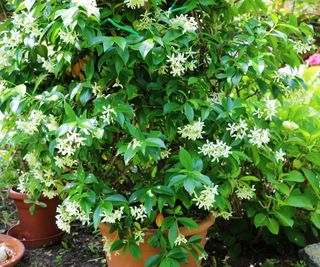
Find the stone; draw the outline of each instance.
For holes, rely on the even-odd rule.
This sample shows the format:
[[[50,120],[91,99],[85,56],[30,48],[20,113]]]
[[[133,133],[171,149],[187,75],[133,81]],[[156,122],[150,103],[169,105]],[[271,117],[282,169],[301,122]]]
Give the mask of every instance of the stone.
[[[315,243],[317,244],[312,244],[307,246],[299,251],[299,257],[303,260],[305,261],[307,267],[320,267],[320,243]]]

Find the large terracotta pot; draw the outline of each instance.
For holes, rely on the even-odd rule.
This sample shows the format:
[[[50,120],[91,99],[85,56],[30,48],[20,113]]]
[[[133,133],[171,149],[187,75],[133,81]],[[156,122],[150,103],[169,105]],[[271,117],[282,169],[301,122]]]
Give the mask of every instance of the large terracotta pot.
[[[61,240],[63,233],[56,225],[56,211],[57,207],[60,203],[59,198],[47,199],[49,198],[41,197],[40,196],[39,201],[46,203],[47,207],[44,208],[39,206],[36,206],[34,214],[31,215],[29,209],[32,204],[28,204],[23,202],[29,197],[27,195],[19,192],[17,192],[11,189],[9,192],[9,197],[13,199],[17,208],[18,212],[19,220],[19,224],[15,226],[8,231],[8,234],[13,236],[21,240],[27,248],[36,248],[44,245],[51,244],[57,241]]]
[[[152,248],[147,242],[148,238],[155,232],[155,230],[151,230],[145,233],[145,239],[144,243],[140,244],[140,247],[142,254],[141,260],[137,260],[132,257],[128,250],[124,255],[122,252],[118,253],[112,253],[110,260],[107,256],[107,261],[108,267],[144,267],[144,262],[151,256],[157,254],[162,250],[159,248]],[[179,228],[180,233],[187,237],[194,235],[198,235],[202,237],[200,245],[204,248],[206,240],[207,231],[214,223],[215,219],[213,215],[209,215],[205,220],[198,222],[199,228],[190,230],[183,227]],[[118,235],[117,231],[110,234],[109,232],[112,224],[100,224],[100,229],[102,233],[103,237],[107,238],[113,242],[118,240]],[[199,265],[191,254],[189,256],[187,264],[182,264],[181,267],[198,267]]]

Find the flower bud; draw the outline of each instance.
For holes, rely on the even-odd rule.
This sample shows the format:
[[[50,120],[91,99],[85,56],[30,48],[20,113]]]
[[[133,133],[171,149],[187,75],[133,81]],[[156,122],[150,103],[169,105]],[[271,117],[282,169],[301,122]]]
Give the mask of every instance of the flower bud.
[[[299,125],[294,122],[290,121],[284,121],[282,124],[283,127],[287,130],[291,131],[295,130],[299,128]]]

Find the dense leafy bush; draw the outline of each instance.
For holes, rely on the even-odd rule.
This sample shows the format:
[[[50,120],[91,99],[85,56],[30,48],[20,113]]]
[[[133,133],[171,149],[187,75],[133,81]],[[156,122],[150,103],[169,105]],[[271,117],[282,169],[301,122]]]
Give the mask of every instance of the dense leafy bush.
[[[172,262],[173,267],[186,260],[186,250],[194,251],[196,237],[188,241],[178,232],[178,226],[195,227],[194,219],[204,217],[212,210],[216,217],[227,219],[235,217],[250,217],[257,228],[267,229],[273,234],[278,234],[281,227],[291,241],[301,244],[296,237],[312,223],[314,234],[320,228],[319,199],[319,92],[316,76],[320,69],[299,69],[301,62],[300,53],[312,51],[313,33],[312,27],[298,21],[293,15],[287,20],[278,14],[273,14],[262,1],[210,1],[206,0],[174,1],[100,1],[97,6],[95,1],[60,1],[10,0],[6,7],[12,14],[1,26],[0,68],[2,160],[1,165],[2,175],[11,181],[9,185],[27,193],[33,201],[42,194],[49,197],[59,195],[64,201],[58,210],[57,223],[63,230],[70,231],[71,221],[78,219],[85,223],[92,222],[96,228],[100,221],[112,223],[122,234],[120,242],[105,245],[106,252],[128,246],[132,255],[139,258],[139,243],[143,238],[142,228],[160,228],[150,242],[155,246],[162,246],[163,252],[147,265]],[[164,233],[169,230],[168,238]]]

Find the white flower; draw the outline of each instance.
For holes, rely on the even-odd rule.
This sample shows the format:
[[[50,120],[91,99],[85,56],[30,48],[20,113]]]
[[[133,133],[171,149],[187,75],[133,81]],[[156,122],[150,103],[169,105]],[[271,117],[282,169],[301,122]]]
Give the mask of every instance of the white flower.
[[[133,217],[137,220],[141,220],[142,223],[147,216],[147,212],[145,206],[142,204],[141,203],[139,207],[133,206],[135,207],[130,207],[130,212]]]
[[[58,149],[58,153],[62,154],[61,155],[70,157],[71,156],[75,153],[75,149],[72,145],[67,139],[58,138],[56,139],[57,143],[56,148]]]
[[[103,96],[103,87],[99,85],[95,82],[92,86],[92,91],[94,95],[98,98],[102,98]]]
[[[171,149],[166,149],[168,150],[162,150],[160,153],[161,160],[162,159],[169,158],[169,157],[171,153]]]
[[[136,27],[138,31],[139,30],[140,31],[149,29],[151,25],[152,25],[155,20],[152,17],[150,12],[149,14],[146,10],[145,13],[141,15],[141,18],[138,23]]]
[[[55,161],[55,165],[60,168],[63,169],[67,167],[71,167],[77,163],[77,161],[72,159],[70,156],[61,157],[57,156],[56,156],[54,157]]]
[[[79,7],[80,6],[86,9],[88,16],[95,15],[97,17],[99,17],[99,8],[98,10],[96,0],[72,0],[72,2],[75,6]]]
[[[86,139],[82,137],[81,136],[80,134],[74,131],[68,131],[67,134],[67,138],[68,142],[72,143],[77,148],[78,148],[84,145],[84,142]]]
[[[221,105],[222,104],[222,100],[224,96],[224,93],[222,92],[215,92],[211,94],[209,100],[210,98],[211,104],[212,102],[211,106],[213,106],[217,104]]]
[[[186,15],[181,14],[180,16],[176,16],[175,18],[170,19],[170,24],[172,28],[176,29],[181,28],[183,29],[183,33],[190,32],[194,32],[197,30],[198,26],[196,21],[194,17],[188,17],[188,15],[184,14]]]
[[[216,144],[207,140],[207,143],[205,144],[201,147],[199,147],[199,153],[200,153],[211,158],[212,158],[213,163],[215,161],[219,162],[219,158],[223,157],[227,159],[232,152],[231,149],[232,148],[223,142],[218,139],[216,141]]]
[[[277,112],[277,108],[276,104],[277,104],[276,100],[270,100],[268,95],[265,100],[264,99],[266,108],[265,111],[266,116],[265,118],[269,120],[271,120],[273,116],[275,116]]]
[[[128,7],[132,9],[140,8],[144,6],[145,4],[145,0],[124,0],[124,2],[127,6]]]
[[[142,145],[140,141],[134,138],[135,139],[131,139],[133,140],[128,144],[128,148],[132,147],[133,150],[138,147],[141,147]]]
[[[106,256],[110,261],[111,259],[111,248],[113,243],[112,240],[106,237],[103,237],[103,251],[105,252]]]
[[[181,130],[180,126],[178,129],[178,133],[183,137],[181,138],[187,138],[194,141],[194,140],[201,139],[202,137],[202,133],[204,133],[203,129],[204,125],[204,121],[203,123],[200,119],[200,117],[198,121],[195,121],[190,124],[185,125]]]
[[[239,199],[245,199],[249,200],[253,198],[255,195],[255,186],[250,187],[246,185],[240,185],[235,192]]]
[[[294,122],[290,121],[284,121],[282,124],[283,127],[287,130],[291,131],[295,130],[299,128],[299,125]]]
[[[138,230],[134,232],[134,238],[136,242],[136,243],[138,246],[142,243],[144,243],[144,241],[145,233],[143,232],[144,231]]]
[[[248,134],[249,139],[250,137],[249,142],[255,145],[260,148],[261,147],[264,145],[265,145],[270,141],[269,134],[269,129],[262,129],[256,127],[256,125],[252,131],[251,129],[249,136]]]
[[[55,117],[51,114],[50,114],[48,118],[49,122],[44,125],[48,128],[49,131],[55,131],[59,126]]]
[[[101,214],[101,222],[104,223],[109,223],[111,224],[117,222],[115,221],[120,221],[123,213],[124,207],[122,207],[118,209],[113,211],[114,212],[104,211]]]
[[[71,223],[72,219],[70,215],[69,217],[68,211],[67,213],[65,207],[63,204],[60,204],[57,208],[57,215],[55,216],[56,218],[56,224],[60,230],[70,233],[71,227]]]
[[[285,161],[285,157],[286,153],[280,148],[279,150],[275,152],[275,158],[277,162],[281,161]]]
[[[238,139],[242,140],[246,135],[246,131],[248,130],[248,126],[246,122],[243,120],[241,118],[238,124],[235,123],[231,124],[229,122],[227,130],[230,132],[230,136],[235,138]]]
[[[42,195],[48,198],[48,199],[52,199],[57,196],[58,196],[58,192],[56,190],[52,190],[44,189],[42,191]]]
[[[60,30],[59,35],[59,36],[64,43],[69,44],[74,44],[78,41],[78,37],[76,33],[67,31],[68,32],[66,32],[62,30]]]
[[[196,202],[196,205],[199,209],[210,210],[213,206],[215,202],[215,196],[219,194],[218,191],[218,185],[216,185],[212,184],[211,186],[205,185],[203,190],[200,192],[199,196],[195,193],[194,192],[194,197],[192,200]]]
[[[28,153],[22,158],[28,163],[28,164],[30,168],[32,168],[36,169],[40,167],[41,167],[42,164],[41,163],[37,158],[35,154],[32,152]]]
[[[259,119],[262,118],[262,117],[264,113],[260,108],[257,108],[253,113],[253,115],[256,115]]]
[[[174,245],[177,246],[181,246],[179,245],[184,244],[188,242],[188,241],[183,234],[179,233],[175,241],[174,240]]]
[[[92,133],[94,137],[98,139],[102,139],[102,138],[104,134],[104,130],[100,128],[96,128],[93,132],[94,133]]]
[[[170,72],[174,77],[177,76],[181,76],[185,73],[187,69],[184,65],[187,60],[187,58],[184,53],[179,53],[177,54],[172,54],[170,57],[168,54],[167,59],[168,57],[167,61],[170,65],[171,70]]]
[[[114,120],[114,116],[118,115],[117,114],[116,112],[112,107],[111,109],[111,105],[106,105],[108,106],[103,106],[103,111],[101,117],[101,118],[104,122],[107,126],[108,125],[112,124]]]

